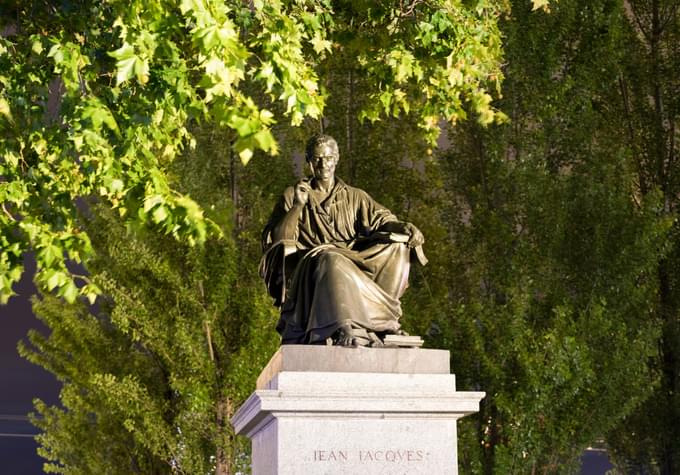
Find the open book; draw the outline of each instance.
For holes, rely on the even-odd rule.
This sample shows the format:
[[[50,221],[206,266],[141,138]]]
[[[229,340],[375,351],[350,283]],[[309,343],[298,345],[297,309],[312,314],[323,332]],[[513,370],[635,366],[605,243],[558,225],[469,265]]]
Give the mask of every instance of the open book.
[[[407,234],[385,231],[378,231],[364,238],[359,240],[363,242],[369,241],[384,242],[407,243],[411,237]],[[423,266],[427,264],[428,260],[425,255],[421,246],[417,246],[412,249],[418,262]]]

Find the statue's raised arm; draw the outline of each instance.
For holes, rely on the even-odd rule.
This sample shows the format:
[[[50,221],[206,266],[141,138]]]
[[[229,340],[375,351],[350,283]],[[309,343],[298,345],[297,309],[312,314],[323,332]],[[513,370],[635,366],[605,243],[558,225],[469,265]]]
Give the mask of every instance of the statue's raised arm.
[[[263,232],[264,255],[259,270],[275,303],[282,310],[277,329],[282,337],[282,344],[319,344],[330,343],[347,346],[365,345],[380,346],[387,335],[401,335],[399,320],[402,314],[399,300],[407,286],[411,255],[415,254],[422,263],[426,263],[420,247],[424,241],[423,235],[413,224],[399,221],[389,210],[375,201],[365,191],[349,186],[334,175],[339,158],[338,145],[331,136],[318,135],[311,138],[306,147],[306,159],[312,171],[311,176],[286,189],[277,204]]]

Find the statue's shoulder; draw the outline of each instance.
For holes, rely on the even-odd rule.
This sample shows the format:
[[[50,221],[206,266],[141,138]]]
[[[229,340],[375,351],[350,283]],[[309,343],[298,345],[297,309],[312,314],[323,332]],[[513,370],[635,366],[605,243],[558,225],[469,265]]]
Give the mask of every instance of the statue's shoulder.
[[[369,193],[364,190],[360,188],[349,185],[343,183],[344,187],[344,191],[346,192],[348,197],[355,201],[372,201],[373,199]]]
[[[338,190],[351,196],[362,197],[369,196],[367,192],[360,188],[352,186],[348,184],[342,180],[336,177],[336,181],[338,182],[337,187],[338,185]]]

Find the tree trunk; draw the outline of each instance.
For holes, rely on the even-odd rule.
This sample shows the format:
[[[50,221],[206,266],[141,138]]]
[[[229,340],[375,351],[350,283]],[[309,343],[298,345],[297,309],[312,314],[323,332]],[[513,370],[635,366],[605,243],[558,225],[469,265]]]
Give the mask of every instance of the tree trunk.
[[[493,475],[496,473],[495,468],[495,448],[498,444],[499,440],[498,433],[498,411],[494,403],[485,404],[483,401],[482,405],[485,406],[480,412],[481,424],[482,430],[480,435],[480,439],[485,440],[483,451],[484,475]]]
[[[664,420],[659,422],[663,424],[662,443],[660,458],[660,475],[676,475],[680,469],[680,412],[678,392],[680,388],[679,382],[680,376],[680,328],[677,305],[674,298],[671,280],[672,264],[672,255],[670,259],[664,259],[659,266],[659,286],[660,308],[663,320],[663,330],[661,346],[661,365],[662,381],[661,386],[664,411]]]
[[[217,448],[216,459],[216,466],[215,475],[232,475],[232,463],[233,455],[230,450],[233,450],[233,443],[226,444],[227,438],[226,436],[222,442]],[[224,398],[217,401],[217,423],[222,434],[226,434],[230,430],[229,426],[231,417],[233,414],[233,401],[229,398]]]
[[[349,161],[348,174],[349,172],[348,179],[349,183],[354,183],[356,171],[355,160],[353,148],[353,116],[354,88],[354,77],[353,70],[349,68],[347,82],[347,97],[345,114],[346,144],[347,149],[346,154]]]

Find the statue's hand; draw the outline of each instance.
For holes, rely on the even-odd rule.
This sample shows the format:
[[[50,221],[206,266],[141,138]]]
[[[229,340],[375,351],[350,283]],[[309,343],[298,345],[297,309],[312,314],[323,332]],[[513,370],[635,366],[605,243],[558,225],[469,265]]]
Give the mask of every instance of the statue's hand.
[[[295,187],[295,195],[294,200],[295,204],[303,206],[306,204],[309,198],[309,194],[311,189],[310,183],[306,181],[300,181]]]
[[[422,233],[416,226],[411,223],[405,223],[404,228],[405,232],[409,234],[410,237],[408,243],[408,247],[416,247],[422,245],[425,241],[424,237]]]

